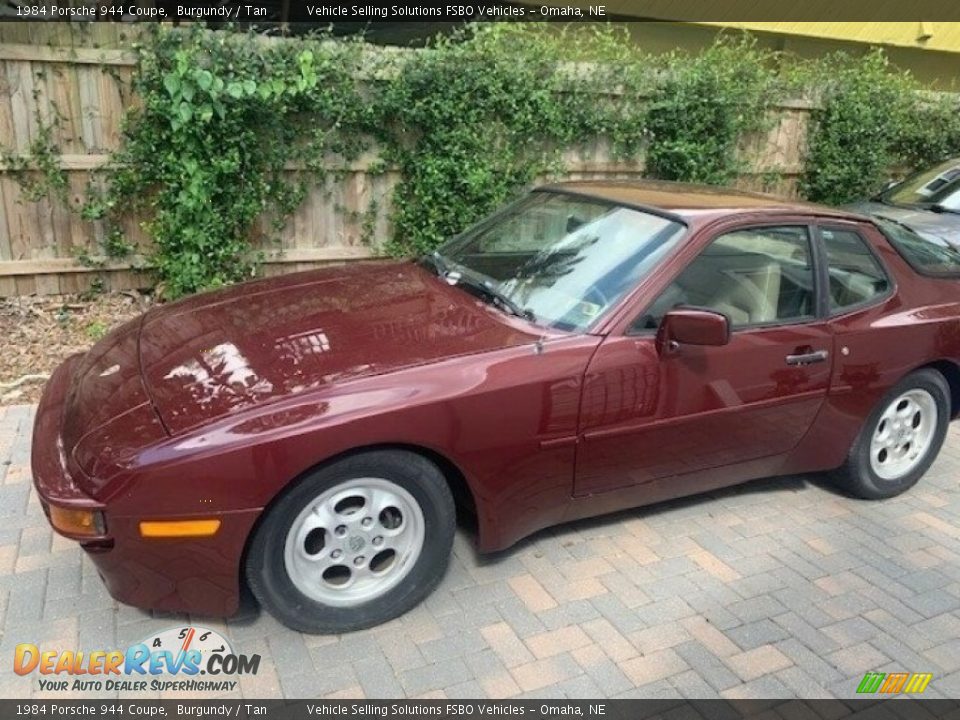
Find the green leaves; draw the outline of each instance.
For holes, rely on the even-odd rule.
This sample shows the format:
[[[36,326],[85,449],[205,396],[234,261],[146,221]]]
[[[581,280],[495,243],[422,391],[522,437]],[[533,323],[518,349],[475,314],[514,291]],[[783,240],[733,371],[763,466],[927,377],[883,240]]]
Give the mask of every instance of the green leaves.
[[[318,76],[314,66],[314,53],[310,50],[305,50],[298,55],[298,62],[300,70],[300,76],[297,81],[298,88],[301,92],[309,88],[315,87],[318,80]]]
[[[226,87],[226,91],[229,96],[235,99],[241,99],[245,97],[249,97],[255,94],[257,90],[257,83],[251,79],[232,81]]]
[[[960,117],[956,98],[936,97],[923,93],[918,83],[907,73],[892,68],[882,51],[876,51],[857,59],[839,52],[818,64],[811,76],[821,98],[820,107],[814,110],[809,135],[809,153],[800,186],[806,197],[819,202],[842,204],[875,195],[898,166],[930,164],[960,152]]]
[[[596,33],[564,32],[538,25],[493,24],[471,27],[452,36],[439,38],[423,51],[383,56],[374,74],[385,79],[377,86],[370,127],[388,159],[399,167],[403,180],[393,195],[393,235],[387,247],[395,255],[414,255],[436,247],[559,165],[563,151],[592,143],[600,136],[599,128],[617,125],[622,131],[614,143],[628,155],[639,148],[642,134],[642,99],[637,84],[627,83],[616,109],[601,100],[605,88],[624,85],[618,64],[584,63],[571,73],[571,59],[615,56],[622,63],[639,62],[640,56],[613,29]]]
[[[214,84],[214,76],[208,69],[198,68],[194,72],[194,79],[198,87],[205,92],[210,92]]]
[[[657,57],[640,53],[627,32],[604,26],[559,27],[533,23],[484,23],[438,38],[419,51],[375,51],[357,39],[272,39],[202,28],[156,28],[144,45],[134,82],[141,104],[127,115],[123,145],[106,172],[107,188],[84,208],[85,217],[121,226],[122,212],[144,212],[154,251],[151,263],[166,294],[176,296],[250,277],[258,258],[250,247],[264,244],[304,199],[309,184],[339,180],[346,171],[331,169],[331,156],[348,161],[375,149],[368,173],[400,171],[392,199],[392,238],[381,238],[389,252],[403,257],[431,250],[534,182],[560,173],[566,153],[593,149],[600,140],[616,158],[635,158],[645,151],[647,174],[668,179],[729,185],[743,170],[742,139],[766,128],[768,112],[780,99],[819,97],[801,189],[811,198],[837,203],[870,193],[896,163],[929,161],[960,150],[960,114],[955,101],[919,97],[915,83],[889,67],[881,54],[800,66],[743,38],[727,39],[697,55],[677,53]],[[106,233],[114,252],[125,250],[121,235]],[[372,233],[376,223],[366,216],[363,231]]]
[[[164,86],[171,97],[176,97],[180,94],[181,84],[180,77],[174,73],[169,73],[164,76],[163,81]]]
[[[647,112],[647,129],[650,139],[647,155],[647,170],[655,177],[671,180],[722,185],[731,183],[744,167],[736,148],[742,137],[763,128],[776,79],[772,66],[773,54],[760,52],[752,40],[745,36],[734,39],[723,39],[700,55],[692,56],[676,53],[666,57]]]
[[[212,32],[195,25],[186,29],[158,28],[145,43],[133,83],[142,106],[127,113],[123,148],[115,154],[106,175],[107,188],[84,208],[86,217],[106,220],[111,254],[127,250],[119,231],[125,212],[147,213],[145,227],[152,240],[151,266],[165,295],[173,297],[251,277],[256,257],[250,246],[276,226],[260,219],[266,212],[278,228],[302,200],[307,181],[323,181],[323,170],[310,177],[291,174],[286,167],[294,159],[305,160],[310,168],[323,168],[319,158],[332,149],[350,159],[361,149],[356,142],[343,141],[336,133],[316,133],[354,115],[343,108],[360,108],[356,45],[315,39],[264,44],[255,36],[229,32]],[[310,92],[322,82],[326,89],[321,93]]]

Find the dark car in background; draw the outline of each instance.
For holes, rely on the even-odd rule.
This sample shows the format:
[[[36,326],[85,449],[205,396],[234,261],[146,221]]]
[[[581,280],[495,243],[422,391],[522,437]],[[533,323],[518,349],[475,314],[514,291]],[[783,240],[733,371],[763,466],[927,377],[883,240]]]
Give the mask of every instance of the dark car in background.
[[[853,211],[886,219],[906,226],[934,242],[946,242],[960,248],[960,157],[955,157],[931,168],[917,173],[900,182],[892,184],[870,201],[857,204],[848,208]]]

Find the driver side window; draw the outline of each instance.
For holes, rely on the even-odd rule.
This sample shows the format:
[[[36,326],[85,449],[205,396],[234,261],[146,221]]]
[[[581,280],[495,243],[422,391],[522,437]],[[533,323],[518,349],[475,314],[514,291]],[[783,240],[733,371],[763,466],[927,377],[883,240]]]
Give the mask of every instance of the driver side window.
[[[781,226],[736,230],[719,236],[713,240],[661,294],[635,322],[630,331],[656,330],[665,313],[677,306],[691,306],[709,309],[727,315],[733,329],[761,325],[793,322],[813,317],[815,312],[815,283],[808,228],[802,226]]]

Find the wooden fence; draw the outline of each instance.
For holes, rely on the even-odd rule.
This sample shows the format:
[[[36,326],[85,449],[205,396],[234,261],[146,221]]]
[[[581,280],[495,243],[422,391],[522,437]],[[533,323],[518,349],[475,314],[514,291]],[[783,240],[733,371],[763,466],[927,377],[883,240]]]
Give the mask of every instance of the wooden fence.
[[[27,154],[43,123],[48,124],[55,111],[61,119],[55,125],[53,144],[61,150],[60,163],[68,178],[70,205],[80,207],[92,170],[103,164],[120,142],[120,125],[125,109],[136,101],[130,88],[136,57],[129,49],[131,26],[98,23],[72,28],[64,24],[0,23],[0,144],[15,154]],[[111,263],[97,269],[77,261],[79,251],[96,253],[104,230],[101,225],[84,221],[55,197],[33,202],[22,197],[22,188],[10,168],[0,166],[0,296],[77,293],[96,283],[109,290],[149,286],[149,279],[131,263]],[[377,249],[363,242],[363,218],[375,208],[374,237],[381,240],[389,236],[390,195],[398,179],[397,173],[368,174],[366,160],[352,164],[342,180],[328,190],[315,189],[288,223],[277,246],[265,247],[265,274],[289,272],[325,264],[375,257]],[[748,139],[741,150],[751,169],[738,182],[742,187],[792,195],[801,169],[810,105],[802,101],[776,107],[770,131]],[[629,179],[643,177],[643,162],[615,162],[602,143],[565,155],[566,176],[572,179],[609,178]],[[131,220],[125,230],[144,254],[150,245],[137,221]]]

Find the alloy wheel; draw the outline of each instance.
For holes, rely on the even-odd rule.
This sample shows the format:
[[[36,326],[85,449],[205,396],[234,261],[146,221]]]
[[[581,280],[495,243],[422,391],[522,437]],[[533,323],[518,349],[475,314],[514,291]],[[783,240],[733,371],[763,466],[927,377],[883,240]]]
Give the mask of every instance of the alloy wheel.
[[[896,480],[908,474],[922,462],[937,428],[938,410],[936,401],[927,390],[915,388],[905,392],[893,400],[885,409],[878,421],[871,440],[870,453],[871,468],[876,475],[885,480]]]
[[[284,549],[284,559],[290,580],[307,597],[329,606],[351,607],[380,597],[399,584],[415,564],[423,549],[425,528],[423,512],[411,494],[394,483],[380,478],[358,478],[340,484],[314,498],[296,518],[287,534]]]

